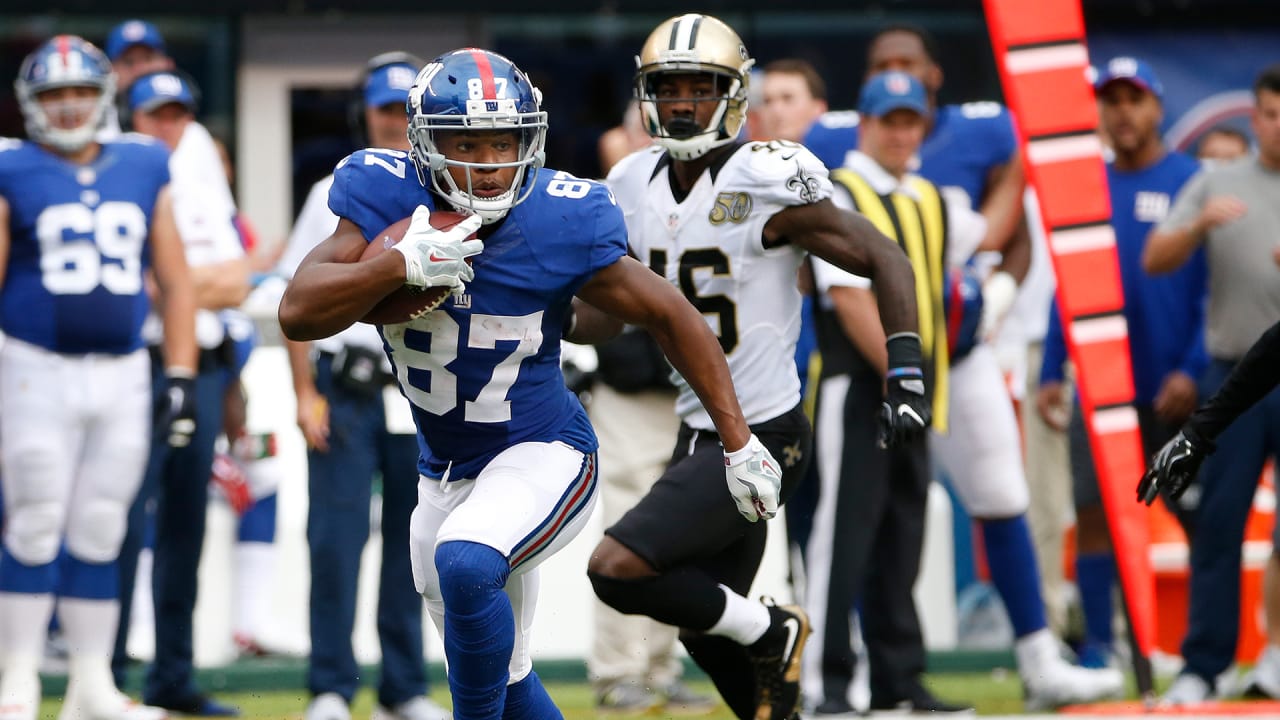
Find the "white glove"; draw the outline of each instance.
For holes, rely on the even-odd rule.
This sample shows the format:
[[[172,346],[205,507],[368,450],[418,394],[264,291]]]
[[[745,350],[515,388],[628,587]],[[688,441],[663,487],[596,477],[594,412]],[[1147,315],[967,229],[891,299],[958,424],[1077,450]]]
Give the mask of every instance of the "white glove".
[[[477,215],[472,215],[447,230],[440,230],[430,225],[430,210],[424,206],[418,206],[403,237],[392,249],[404,255],[406,267],[406,285],[422,288],[438,286],[457,288],[474,278],[474,271],[464,259],[479,253],[483,250],[483,242],[478,239],[467,240],[481,225],[482,219]]]
[[[773,518],[777,512],[781,487],[780,465],[753,433],[744,447],[731,453],[725,452],[726,477],[729,490],[740,513],[751,523],[763,518],[767,520]]]
[[[992,341],[1017,297],[1018,284],[1012,275],[1004,271],[997,271],[984,282],[982,287],[983,309],[979,329],[979,338],[985,342]]]

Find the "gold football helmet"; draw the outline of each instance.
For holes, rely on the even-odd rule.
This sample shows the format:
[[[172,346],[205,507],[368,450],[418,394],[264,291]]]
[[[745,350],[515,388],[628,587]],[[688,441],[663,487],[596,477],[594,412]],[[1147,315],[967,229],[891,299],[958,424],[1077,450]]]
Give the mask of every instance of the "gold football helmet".
[[[693,160],[736,139],[746,116],[749,73],[754,62],[737,33],[722,21],[707,15],[691,13],[671,18],[660,24],[649,36],[636,59],[635,91],[648,133],[677,160]],[[657,95],[657,81],[663,73],[686,74],[706,73],[716,76],[719,95],[705,101],[719,103],[716,111],[705,127],[679,117],[662,124],[658,110],[660,100]]]

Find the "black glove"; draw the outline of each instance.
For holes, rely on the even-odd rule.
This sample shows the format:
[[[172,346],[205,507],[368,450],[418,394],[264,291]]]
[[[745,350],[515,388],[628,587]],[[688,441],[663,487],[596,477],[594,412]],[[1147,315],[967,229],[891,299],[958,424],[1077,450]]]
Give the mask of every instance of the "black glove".
[[[166,377],[165,397],[159,399],[158,426],[168,433],[168,444],[175,448],[188,446],[196,428],[196,410],[195,381],[193,377],[171,374]]]
[[[1177,500],[1194,480],[1205,457],[1213,452],[1215,447],[1212,442],[1201,437],[1189,427],[1185,427],[1176,436],[1165,444],[1152,458],[1149,469],[1143,474],[1137,489],[1138,500],[1150,506],[1159,494],[1166,493],[1171,500]]]
[[[913,333],[896,333],[887,340],[888,358],[888,367],[885,398],[882,404],[879,421],[879,443],[882,448],[894,447],[921,435],[931,424],[931,412],[925,390],[923,371],[923,358],[919,336]]]

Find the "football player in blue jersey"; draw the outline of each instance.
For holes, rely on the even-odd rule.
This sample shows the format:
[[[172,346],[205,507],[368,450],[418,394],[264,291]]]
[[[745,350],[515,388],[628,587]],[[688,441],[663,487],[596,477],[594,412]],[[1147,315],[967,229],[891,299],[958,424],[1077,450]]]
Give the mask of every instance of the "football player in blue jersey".
[[[168,152],[159,144],[132,136],[100,145],[93,137],[113,96],[113,77],[106,56],[81,38],[62,34],[46,42],[25,59],[14,85],[30,141],[0,140],[0,324],[7,338],[0,355],[0,467],[6,500],[5,532],[0,550],[0,646],[4,670],[0,682],[0,716],[7,720],[34,720],[40,700],[38,669],[54,598],[70,654],[69,681],[61,717],[101,720],[147,720],[164,717],[163,711],[133,703],[114,686],[109,664],[118,611],[115,563],[130,505],[142,479],[152,415],[149,357],[139,333],[150,304],[143,279],[148,269],[154,271],[165,329],[166,394],[159,407],[175,437],[189,437],[194,428],[191,386],[196,360],[193,293],[168,194]]]
[[[444,640],[455,718],[561,717],[532,669],[528,645],[540,563],[566,545],[584,527],[596,496],[596,439],[581,404],[565,386],[558,360],[563,335],[590,342],[600,326],[576,330],[575,296],[627,322],[646,326],[709,408],[724,443],[725,505],[733,501],[754,520],[777,512],[781,466],[751,433],[736,399],[722,351],[703,319],[676,290],[628,255],[624,219],[606,186],[542,167],[547,121],[538,92],[508,58],[472,47],[441,55],[420,70],[409,97],[411,152],[369,149],[352,154],[337,167],[328,204],[340,220],[336,231],[305,257],[286,290],[278,312],[283,331],[292,340],[312,340],[336,333],[360,319],[381,299],[403,285],[454,289],[440,308],[412,321],[379,327],[402,393],[410,400],[421,447],[419,496],[410,529],[414,579]],[[366,262],[359,261],[369,241],[388,225],[412,214],[413,221],[397,246]],[[429,215],[436,208],[471,214],[448,231],[432,228]]]

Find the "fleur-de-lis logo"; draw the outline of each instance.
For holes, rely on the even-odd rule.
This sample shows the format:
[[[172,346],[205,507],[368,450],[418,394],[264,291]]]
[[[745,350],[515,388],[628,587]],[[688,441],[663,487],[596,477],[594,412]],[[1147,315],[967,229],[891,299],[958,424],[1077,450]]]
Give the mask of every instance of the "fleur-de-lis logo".
[[[820,199],[819,194],[820,182],[819,178],[807,172],[799,161],[796,162],[797,172],[786,181],[786,188],[797,192],[801,200],[807,203],[815,203]]]

